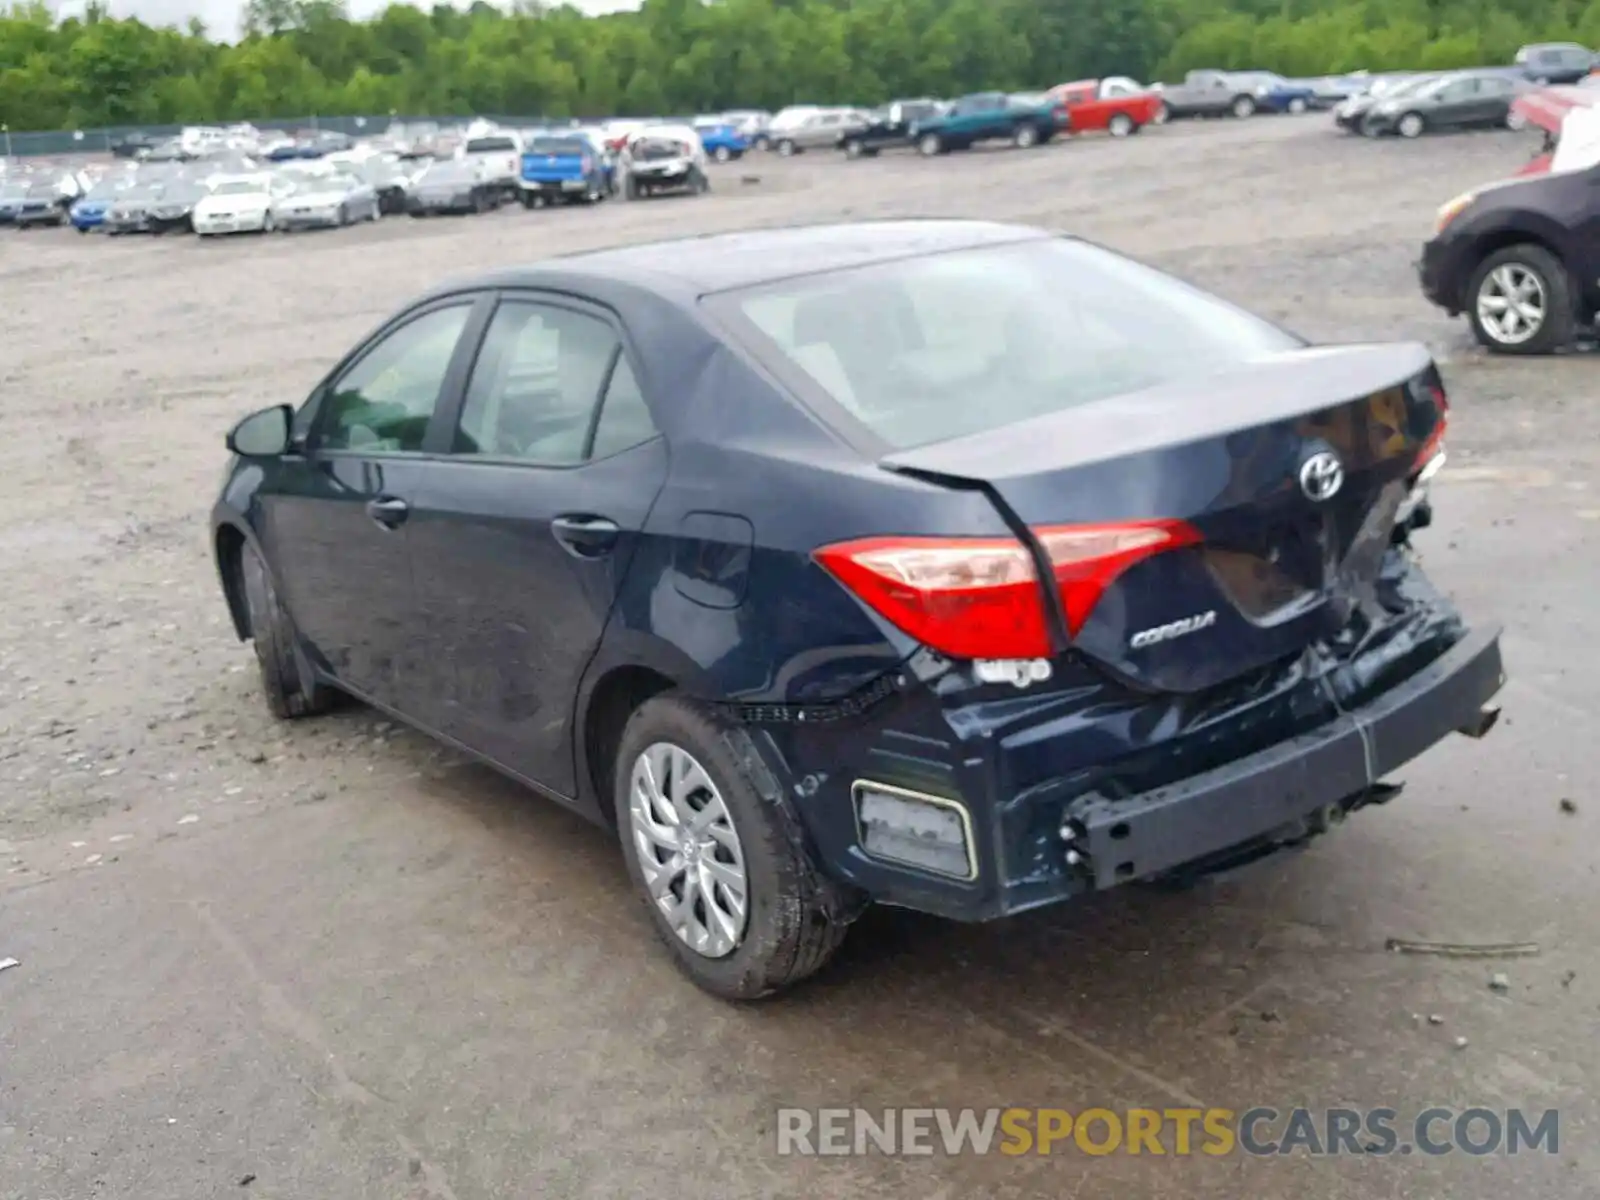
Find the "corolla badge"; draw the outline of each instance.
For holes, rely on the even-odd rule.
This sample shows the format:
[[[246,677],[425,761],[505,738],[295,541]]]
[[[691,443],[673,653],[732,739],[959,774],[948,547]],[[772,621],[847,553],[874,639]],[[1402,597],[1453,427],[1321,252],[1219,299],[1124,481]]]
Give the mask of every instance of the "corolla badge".
[[[1342,487],[1344,472],[1342,464],[1336,455],[1326,450],[1309,456],[1300,467],[1299,480],[1302,491],[1311,501],[1322,502],[1331,499]]]
[[[1206,629],[1215,625],[1217,615],[1214,609],[1155,627],[1136,632],[1129,640],[1130,648],[1141,649]]]

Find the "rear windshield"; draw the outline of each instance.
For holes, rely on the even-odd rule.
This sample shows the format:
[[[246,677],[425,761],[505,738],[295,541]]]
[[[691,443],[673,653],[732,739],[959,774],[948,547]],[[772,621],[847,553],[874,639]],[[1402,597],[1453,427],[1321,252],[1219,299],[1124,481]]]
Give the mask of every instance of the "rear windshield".
[[[529,145],[529,152],[534,154],[555,155],[581,155],[587,151],[586,143],[579,139],[569,138],[539,137],[533,140]]]
[[[509,152],[513,152],[518,148],[514,139],[508,136],[494,136],[471,139],[465,145],[465,153]]]
[[[934,254],[714,295],[706,300],[756,356],[802,385],[816,386],[891,448],[904,449],[992,429],[1035,416],[1174,381],[1203,377],[1242,362],[1302,345],[1293,335],[1168,276],[1093,245],[1057,239]]]

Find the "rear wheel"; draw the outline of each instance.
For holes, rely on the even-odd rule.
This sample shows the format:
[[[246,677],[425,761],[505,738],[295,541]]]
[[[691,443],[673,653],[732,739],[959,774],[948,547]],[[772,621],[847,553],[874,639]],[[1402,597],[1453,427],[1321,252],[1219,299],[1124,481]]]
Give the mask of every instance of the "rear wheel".
[[[918,141],[918,152],[925,157],[937,156],[943,152],[944,148],[942,140],[938,134],[930,133],[923,135]]]
[[[263,690],[270,712],[283,720],[319,714],[332,708],[337,698],[333,690],[319,683],[298,649],[293,624],[277,597],[274,585],[262,559],[252,546],[245,544],[240,550],[238,568]]]
[[[865,148],[863,142],[857,138],[846,139],[843,147],[845,155],[848,159],[857,159],[863,156]]]
[[[1119,138],[1126,137],[1137,131],[1137,124],[1126,113],[1117,113],[1112,115],[1108,123],[1107,128],[1110,135]]]
[[[848,924],[831,916],[828,889],[802,848],[798,826],[781,795],[773,795],[770,779],[763,781],[756,750],[743,728],[681,697],[668,694],[648,700],[629,720],[619,746],[614,779],[614,802],[627,868],[653,925],[681,970],[702,989],[730,1000],[752,1000],[791,986],[822,967],[842,943]]]
[[[1170,110],[1166,104],[1162,101],[1158,106],[1152,118],[1153,123],[1159,125],[1164,125],[1170,120]]]
[[[1501,249],[1487,257],[1474,273],[1468,291],[1469,319],[1477,340],[1491,352],[1520,355],[1547,354],[1571,343],[1577,324],[1570,276],[1560,260],[1542,246],[1526,243]]]
[[[1026,124],[1018,127],[1013,134],[1013,144],[1020,149],[1030,148],[1037,144],[1039,140],[1038,130],[1032,124]]]
[[[777,144],[777,152],[782,156],[786,157],[793,156],[796,152],[797,148],[794,142],[788,139],[782,139]]]
[[[716,161],[720,163],[728,163],[732,158],[732,151],[726,146],[719,146],[713,151],[713,156]]]
[[[1254,115],[1256,108],[1255,99],[1246,95],[1242,95],[1235,98],[1230,107],[1230,111],[1235,118],[1243,119]]]
[[[1290,114],[1299,115],[1304,113],[1307,109],[1307,103],[1305,99],[1301,97],[1294,97],[1289,100],[1287,110]]]

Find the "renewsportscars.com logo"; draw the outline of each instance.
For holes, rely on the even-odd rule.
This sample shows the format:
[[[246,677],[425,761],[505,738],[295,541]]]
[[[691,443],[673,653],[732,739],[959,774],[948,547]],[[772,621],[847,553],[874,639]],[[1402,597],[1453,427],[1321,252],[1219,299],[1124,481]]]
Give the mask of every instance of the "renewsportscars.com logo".
[[[776,1114],[777,1153],[782,1156],[956,1156],[1081,1154],[1099,1157],[1112,1154],[1221,1157],[1238,1153],[1254,1156],[1518,1155],[1526,1152],[1559,1153],[1559,1110],[1429,1107],[1404,1118],[1396,1108],[1278,1108],[1261,1106],[1242,1110],[1218,1108],[1091,1108],[1076,1111],[1062,1108],[782,1108]]]

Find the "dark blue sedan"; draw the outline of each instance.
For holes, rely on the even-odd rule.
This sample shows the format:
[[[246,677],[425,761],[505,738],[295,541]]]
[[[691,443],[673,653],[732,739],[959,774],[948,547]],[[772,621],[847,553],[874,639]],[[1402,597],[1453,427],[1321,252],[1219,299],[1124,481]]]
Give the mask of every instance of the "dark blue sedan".
[[[1451,733],[1486,734],[1502,677],[1497,632],[1473,632],[1420,572],[1407,542],[1428,521],[1427,482],[1443,463],[1446,398],[1427,350],[1413,344],[1319,347],[1157,272],[1082,241],[1002,224],[926,220],[728,234],[583,254],[440,288],[414,301],[353,348],[301,404],[250,415],[227,438],[234,458],[212,517],[216,560],[237,636],[253,640],[267,702],[280,718],[320,713],[347,693],[450,742],[616,832],[641,901],[679,966],[711,993],[744,1000],[777,991],[819,968],[872,900],[970,921],[994,918],[1137,880],[1190,878],[1298,845],[1399,789],[1383,777]]]

